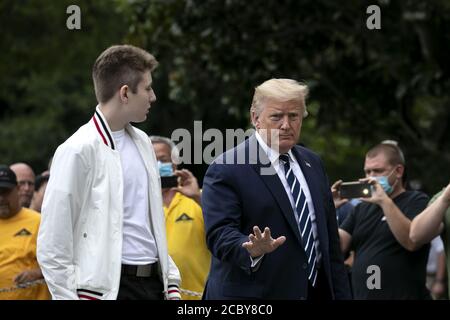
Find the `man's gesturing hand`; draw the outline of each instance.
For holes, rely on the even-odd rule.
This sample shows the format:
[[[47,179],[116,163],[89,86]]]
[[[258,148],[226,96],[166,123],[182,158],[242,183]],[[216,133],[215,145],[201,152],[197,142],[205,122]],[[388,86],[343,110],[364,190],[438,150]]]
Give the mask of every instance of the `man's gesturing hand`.
[[[252,258],[258,257],[264,254],[272,252],[285,242],[286,238],[285,236],[281,236],[276,239],[272,239],[270,230],[267,226],[264,230],[263,234],[257,225],[253,227],[254,234],[249,234],[249,241],[243,243],[242,246],[246,248]]]

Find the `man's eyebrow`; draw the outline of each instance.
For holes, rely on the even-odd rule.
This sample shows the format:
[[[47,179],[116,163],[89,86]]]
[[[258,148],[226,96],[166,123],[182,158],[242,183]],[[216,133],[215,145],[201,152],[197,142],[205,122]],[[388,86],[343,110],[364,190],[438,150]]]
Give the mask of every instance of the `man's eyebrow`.
[[[364,171],[377,171],[384,170],[382,168],[364,168]]]
[[[271,115],[281,115],[285,114],[292,115],[297,115],[300,113],[296,111],[285,112],[281,111],[274,111],[269,114]]]
[[[279,110],[274,110],[269,114],[283,114],[283,111]]]

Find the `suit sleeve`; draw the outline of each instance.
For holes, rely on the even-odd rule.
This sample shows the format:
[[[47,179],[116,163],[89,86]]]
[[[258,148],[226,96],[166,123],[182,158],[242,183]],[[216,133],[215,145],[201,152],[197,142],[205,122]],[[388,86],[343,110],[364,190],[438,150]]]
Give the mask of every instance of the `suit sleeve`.
[[[329,183],[328,178],[321,162],[324,174],[324,184],[326,188],[326,200],[325,207],[327,219],[327,226],[329,238],[329,249],[332,281],[334,294],[336,300],[352,299],[351,294],[348,276],[345,267],[339,241],[338,228],[336,217],[336,213]]]
[[[79,152],[65,145],[56,152],[51,170],[50,179],[46,191],[42,211],[42,215],[37,244],[37,258],[48,287],[53,299],[64,299],[77,300],[75,267],[73,261],[73,227],[77,220],[80,212],[88,170]]]
[[[247,273],[251,273],[251,262],[249,252],[241,245],[248,240],[248,235],[244,235],[240,230],[242,215],[242,211],[238,192],[232,184],[231,178],[227,176],[226,167],[231,165],[213,163],[208,169],[204,179],[202,195],[202,206],[205,224],[207,245],[213,256],[221,261],[233,264],[242,269]]]

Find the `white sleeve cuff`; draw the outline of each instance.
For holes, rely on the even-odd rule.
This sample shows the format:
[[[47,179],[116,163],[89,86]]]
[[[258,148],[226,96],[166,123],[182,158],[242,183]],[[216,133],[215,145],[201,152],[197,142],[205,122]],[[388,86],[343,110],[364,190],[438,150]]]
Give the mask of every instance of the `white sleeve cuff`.
[[[169,285],[167,293],[167,300],[180,300],[181,298],[180,291],[178,287],[179,286],[173,285]]]

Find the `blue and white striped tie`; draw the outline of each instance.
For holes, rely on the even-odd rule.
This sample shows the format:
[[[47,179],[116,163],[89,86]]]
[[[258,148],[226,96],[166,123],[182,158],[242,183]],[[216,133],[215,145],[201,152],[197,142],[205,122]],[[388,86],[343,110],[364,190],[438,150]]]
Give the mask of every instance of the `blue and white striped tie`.
[[[304,250],[308,259],[308,278],[314,287],[317,278],[316,259],[316,253],[312,228],[312,222],[307,203],[305,194],[302,189],[299,182],[295,176],[293,171],[290,166],[289,157],[287,154],[282,154],[279,158],[284,164],[285,175],[290,188],[291,193],[292,193],[295,205],[296,218],[301,236]]]

